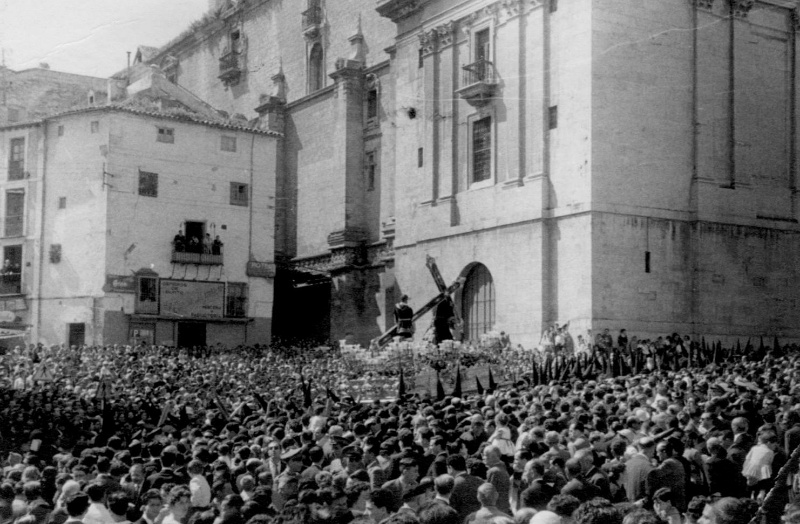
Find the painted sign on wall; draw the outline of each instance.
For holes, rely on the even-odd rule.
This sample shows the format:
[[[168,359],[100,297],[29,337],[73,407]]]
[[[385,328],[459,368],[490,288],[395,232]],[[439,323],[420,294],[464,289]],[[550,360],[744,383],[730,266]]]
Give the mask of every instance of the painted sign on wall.
[[[160,310],[162,315],[190,318],[222,318],[224,314],[224,298],[225,284],[221,282],[202,282],[178,280],[162,279],[160,283]]]

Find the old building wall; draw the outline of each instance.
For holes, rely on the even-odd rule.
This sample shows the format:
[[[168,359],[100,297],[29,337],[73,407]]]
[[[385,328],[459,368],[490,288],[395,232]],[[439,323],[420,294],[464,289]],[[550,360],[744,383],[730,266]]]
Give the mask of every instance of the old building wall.
[[[34,68],[16,71],[0,66],[0,125],[12,124],[16,122],[31,121],[68,109],[90,105],[89,93],[95,94],[94,104],[105,103],[107,83],[106,79],[56,71],[43,68]]]
[[[358,32],[359,23],[364,36],[366,65],[371,66],[387,59],[383,49],[392,44],[393,28],[388,20],[380,18],[372,7],[359,0],[328,0],[322,2],[322,20],[316,38],[308,39],[303,34],[303,12],[309,7],[305,1],[281,2],[263,0],[251,3],[242,11],[230,11],[211,21],[204,29],[188,30],[191,34],[181,41],[161,49],[153,63],[160,63],[166,55],[174,55],[179,61],[177,82],[214,107],[231,113],[241,113],[251,119],[254,115],[254,108],[259,105],[259,95],[270,92],[273,84],[271,78],[282,68],[286,78],[287,100],[291,102],[309,95],[307,79],[307,57],[314,42],[322,44],[324,61],[324,85],[331,85],[332,81],[327,75],[334,71],[337,58],[350,58],[353,48],[348,39]],[[238,85],[227,87],[219,80],[219,59],[223,51],[230,43],[230,33],[239,29],[245,40],[245,60],[242,66],[244,73]]]
[[[591,10],[593,23],[591,56],[592,82],[592,207],[600,210],[611,209],[626,213],[647,215],[665,213],[675,216],[689,211],[692,176],[692,3],[674,1],[647,3],[624,0],[604,3]]]

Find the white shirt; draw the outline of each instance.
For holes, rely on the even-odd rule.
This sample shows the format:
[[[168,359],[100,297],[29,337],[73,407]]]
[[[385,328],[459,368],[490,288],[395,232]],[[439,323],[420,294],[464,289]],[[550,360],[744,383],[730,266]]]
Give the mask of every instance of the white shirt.
[[[191,493],[191,507],[205,508],[209,506],[211,501],[211,489],[206,479],[201,475],[194,475],[191,479],[189,485]]]
[[[92,502],[89,507],[86,514],[83,519],[84,524],[114,524],[114,519],[107,508],[102,503]]]

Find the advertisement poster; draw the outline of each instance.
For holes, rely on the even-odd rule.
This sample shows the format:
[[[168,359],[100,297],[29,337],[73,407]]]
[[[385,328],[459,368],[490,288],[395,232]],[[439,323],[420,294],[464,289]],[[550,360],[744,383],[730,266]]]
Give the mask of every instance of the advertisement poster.
[[[202,282],[164,279],[160,281],[160,302],[161,314],[185,318],[222,318],[224,314],[224,294],[225,286],[223,282]]]

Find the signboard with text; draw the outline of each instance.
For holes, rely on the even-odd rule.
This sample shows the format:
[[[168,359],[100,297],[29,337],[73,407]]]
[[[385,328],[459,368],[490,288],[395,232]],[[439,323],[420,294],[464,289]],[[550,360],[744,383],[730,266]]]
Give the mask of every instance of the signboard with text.
[[[163,279],[160,282],[160,310],[162,315],[190,318],[222,318],[224,314],[224,300],[225,284],[221,282],[204,282]]]
[[[106,274],[106,282],[103,290],[107,292],[126,293],[135,293],[136,288],[135,283],[135,279],[133,275],[118,275]]]
[[[276,268],[275,263],[271,262],[263,262],[251,260],[247,262],[246,271],[247,276],[267,278],[275,278]]]

